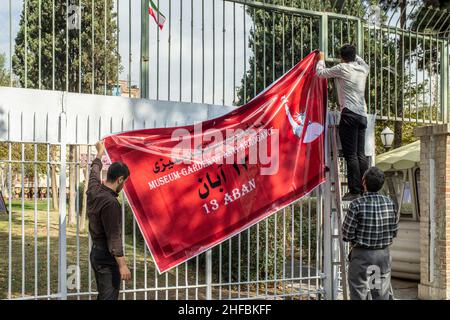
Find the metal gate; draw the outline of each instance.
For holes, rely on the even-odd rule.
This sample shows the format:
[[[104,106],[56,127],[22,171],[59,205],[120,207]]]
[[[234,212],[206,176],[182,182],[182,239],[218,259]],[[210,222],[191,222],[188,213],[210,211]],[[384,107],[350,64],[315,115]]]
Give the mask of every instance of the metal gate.
[[[148,1],[76,0],[58,1],[24,0],[0,5],[9,7],[9,19],[1,20],[2,30],[9,30],[8,66],[1,70],[0,85],[23,89],[1,89],[0,108],[0,148],[1,188],[9,212],[0,216],[0,299],[43,299],[61,298],[88,299],[95,297],[95,283],[88,259],[90,245],[85,218],[84,180],[94,151],[92,144],[104,134],[124,130],[185,124],[214,117],[248,101],[314,49],[318,48],[325,52],[329,63],[336,62],[338,49],[343,43],[354,43],[371,68],[367,91],[369,111],[376,114],[380,124],[448,122],[449,55],[448,48],[450,21],[447,12],[405,3],[389,7],[384,15],[378,9],[344,1],[285,1],[205,0],[155,1],[167,18],[164,30],[157,29],[147,14]],[[337,279],[331,261],[333,221],[325,195],[330,186],[323,186],[306,197],[220,245],[171,271],[158,275],[126,202],[122,195],[123,229],[126,259],[132,268],[132,281],[123,284],[121,294],[124,299],[231,299],[264,298],[307,299],[336,298],[338,293]],[[335,107],[334,93],[330,84],[330,109]],[[154,100],[126,99],[109,95],[150,98]],[[90,95],[73,95],[67,92],[94,94]],[[24,15],[14,19],[17,10]],[[111,116],[111,106],[117,106]]]
[[[89,262],[90,240],[87,233],[85,188],[88,166],[95,156],[94,142],[106,134],[119,131],[151,127],[170,126],[187,122],[205,120],[227,112],[233,109],[209,105],[137,100],[134,104],[129,98],[84,95],[54,91],[7,88],[1,88],[0,95],[2,134],[2,179],[7,187],[3,191],[9,213],[1,215],[2,231],[1,252],[2,298],[34,299],[39,298],[73,298],[82,299],[95,297],[95,283]],[[236,299],[270,297],[307,299],[320,297],[321,234],[320,195],[317,191],[209,251],[159,276],[123,194],[120,197],[123,219],[123,238],[126,258],[132,270],[133,280],[123,283],[122,294],[123,299]],[[58,192],[57,209],[53,205],[53,192]],[[70,194],[74,190],[75,196],[72,204]],[[111,107],[116,113],[110,116]]]

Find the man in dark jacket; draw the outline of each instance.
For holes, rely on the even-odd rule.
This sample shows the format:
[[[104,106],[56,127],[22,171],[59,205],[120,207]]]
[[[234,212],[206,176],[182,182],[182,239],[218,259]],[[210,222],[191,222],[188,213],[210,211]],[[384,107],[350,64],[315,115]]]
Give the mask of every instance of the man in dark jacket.
[[[89,230],[93,243],[90,258],[95,275],[98,293],[98,300],[117,300],[119,296],[120,280],[130,280],[131,274],[125,260],[123,250],[121,229],[122,231],[121,206],[117,199],[119,193],[122,189],[130,173],[127,166],[123,163],[119,162],[112,163],[108,169],[106,182],[102,183],[100,176],[102,165],[101,159],[105,149],[102,140],[96,143],[97,155],[91,165],[87,195],[87,213],[89,221]]]

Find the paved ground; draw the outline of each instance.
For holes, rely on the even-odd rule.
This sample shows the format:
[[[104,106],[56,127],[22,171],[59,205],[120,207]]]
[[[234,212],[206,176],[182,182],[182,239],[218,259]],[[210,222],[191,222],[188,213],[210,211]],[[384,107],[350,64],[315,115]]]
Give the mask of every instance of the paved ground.
[[[394,294],[394,298],[397,300],[418,300],[418,282],[414,281],[409,281],[401,279],[392,278],[391,283],[393,288]]]

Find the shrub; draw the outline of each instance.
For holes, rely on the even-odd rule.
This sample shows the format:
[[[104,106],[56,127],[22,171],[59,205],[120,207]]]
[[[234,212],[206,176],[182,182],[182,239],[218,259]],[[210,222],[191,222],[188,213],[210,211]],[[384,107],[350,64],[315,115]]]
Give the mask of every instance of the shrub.
[[[85,186],[85,181],[83,181],[79,183],[78,188],[78,196],[79,213],[81,216],[82,205],[84,197],[86,197],[84,186]]]
[[[125,202],[125,220],[124,218],[125,234],[127,236],[131,236],[132,238],[133,232],[133,225],[134,217],[130,206],[129,206],[128,202]],[[136,228],[135,226],[136,234],[136,243],[140,245],[142,245],[145,243],[136,221]]]

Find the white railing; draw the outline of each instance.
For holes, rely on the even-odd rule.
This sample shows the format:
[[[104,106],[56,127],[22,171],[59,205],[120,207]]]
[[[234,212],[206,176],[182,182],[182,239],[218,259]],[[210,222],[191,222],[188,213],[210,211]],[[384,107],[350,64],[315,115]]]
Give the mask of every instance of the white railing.
[[[0,299],[95,299],[95,282],[89,260],[91,244],[83,211],[83,185],[86,178],[88,165],[93,156],[93,144],[106,134],[133,129],[181,125],[210,119],[230,111],[233,107],[144,100],[27,89],[0,88],[0,151],[1,187],[8,210],[8,214],[0,214]],[[122,193],[119,198],[122,204],[123,238],[126,258],[132,270],[132,280],[122,284],[121,299],[317,299],[323,297],[322,282],[322,214],[321,193],[315,189],[311,194],[201,255],[159,276]],[[57,200],[58,210],[53,206],[52,187],[60,190]],[[70,203],[70,193],[75,194],[75,203]]]

